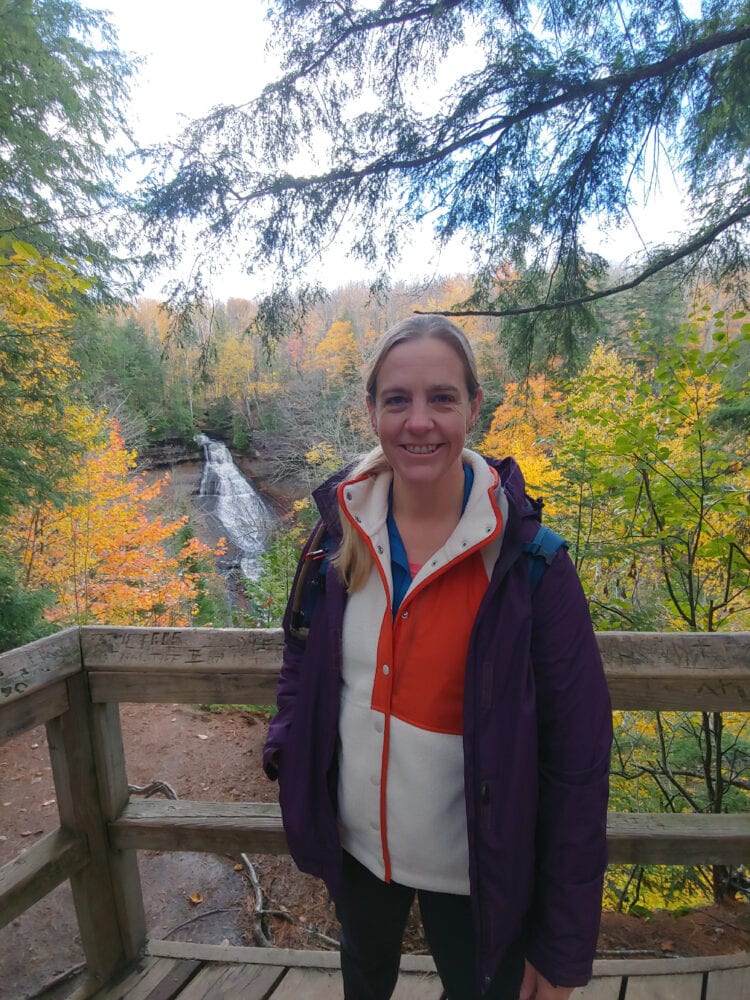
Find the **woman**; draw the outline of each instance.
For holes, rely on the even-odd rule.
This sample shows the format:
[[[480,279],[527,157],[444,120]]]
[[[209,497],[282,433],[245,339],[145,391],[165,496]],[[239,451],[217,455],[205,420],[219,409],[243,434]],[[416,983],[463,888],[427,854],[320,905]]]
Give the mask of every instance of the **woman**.
[[[270,778],[278,776],[283,820],[291,855],[301,869],[325,879],[341,921],[341,956],[346,1000],[385,1000],[395,987],[405,924],[415,895],[439,975],[450,1000],[564,1000],[590,977],[600,915],[603,871],[606,863],[606,812],[611,725],[608,694],[585,599],[572,563],[562,546],[533,589],[523,546],[536,536],[539,518],[515,461],[486,459],[463,447],[483,399],[471,349],[462,331],[441,316],[418,316],[398,323],[381,340],[368,372],[366,403],[379,447],[315,491],[322,524],[305,547],[284,625],[286,638],[276,714],[269,728],[263,763]],[[297,628],[299,591],[305,591],[304,628]]]

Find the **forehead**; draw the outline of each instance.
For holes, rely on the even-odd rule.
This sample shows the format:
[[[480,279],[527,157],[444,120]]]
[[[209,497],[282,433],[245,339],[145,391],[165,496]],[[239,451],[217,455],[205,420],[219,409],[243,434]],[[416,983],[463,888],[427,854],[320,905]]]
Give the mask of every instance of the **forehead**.
[[[378,373],[377,382],[378,391],[393,385],[403,386],[406,382],[418,384],[452,385],[461,388],[466,388],[466,376],[463,362],[454,348],[446,342],[433,338],[423,338],[398,344],[389,351],[383,360]]]

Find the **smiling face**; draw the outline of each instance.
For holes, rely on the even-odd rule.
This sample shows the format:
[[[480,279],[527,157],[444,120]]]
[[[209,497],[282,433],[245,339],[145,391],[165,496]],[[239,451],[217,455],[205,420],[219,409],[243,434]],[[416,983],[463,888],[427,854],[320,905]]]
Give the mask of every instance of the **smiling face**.
[[[387,352],[378,370],[374,398],[368,397],[367,403],[372,425],[387,459],[394,471],[394,483],[411,488],[425,486],[463,487],[461,457],[467,431],[476,420],[481,402],[481,390],[470,400],[464,365],[456,350],[443,340],[427,336],[399,343]]]

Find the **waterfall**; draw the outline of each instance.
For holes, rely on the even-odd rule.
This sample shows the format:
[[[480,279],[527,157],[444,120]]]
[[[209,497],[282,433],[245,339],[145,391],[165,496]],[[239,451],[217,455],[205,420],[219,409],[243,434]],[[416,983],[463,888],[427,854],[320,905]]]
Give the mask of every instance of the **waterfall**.
[[[258,559],[264,548],[271,532],[273,516],[249,481],[236,466],[227,447],[223,443],[212,440],[202,434],[196,434],[195,441],[203,448],[204,461],[197,504],[210,521],[214,521],[217,535],[223,535],[227,540],[228,546],[229,568],[237,564],[246,578],[256,579],[259,571]]]

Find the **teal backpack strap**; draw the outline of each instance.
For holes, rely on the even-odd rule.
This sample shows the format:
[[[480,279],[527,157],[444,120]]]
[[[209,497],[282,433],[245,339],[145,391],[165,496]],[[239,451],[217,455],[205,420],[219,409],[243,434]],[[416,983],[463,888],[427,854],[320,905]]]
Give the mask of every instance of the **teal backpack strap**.
[[[523,550],[527,556],[531,592],[533,594],[541,579],[548,565],[550,565],[555,555],[560,548],[567,545],[564,539],[545,525],[540,525],[533,540],[523,544]]]

